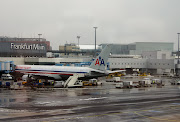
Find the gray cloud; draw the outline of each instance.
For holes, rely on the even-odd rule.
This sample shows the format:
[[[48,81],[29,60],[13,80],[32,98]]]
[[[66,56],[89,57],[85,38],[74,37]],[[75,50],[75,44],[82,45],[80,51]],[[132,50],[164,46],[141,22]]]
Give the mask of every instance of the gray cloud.
[[[97,33],[97,43],[108,43],[112,42],[117,43],[128,43],[140,41],[154,41],[177,42],[177,32],[180,32],[180,17],[178,16],[180,9],[180,0],[0,0],[0,17],[1,15],[0,24],[0,35],[13,36],[32,37],[37,36],[38,33],[42,33],[45,38],[50,41],[54,49],[58,49],[58,46],[67,42],[70,43],[70,42],[77,43],[77,35],[81,36],[80,40],[80,44],[94,44],[94,26],[98,26]]]

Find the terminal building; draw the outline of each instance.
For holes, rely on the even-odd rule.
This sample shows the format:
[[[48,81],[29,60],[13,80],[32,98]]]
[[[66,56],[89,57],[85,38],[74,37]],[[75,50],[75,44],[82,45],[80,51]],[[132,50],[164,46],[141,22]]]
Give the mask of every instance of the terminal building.
[[[152,74],[174,74],[175,63],[174,62],[174,57],[172,56],[172,52],[166,51],[146,51],[142,52],[142,55],[111,55],[108,60],[108,61],[110,64],[110,68],[111,70],[122,69],[127,69],[133,71],[131,70],[136,69],[142,72],[144,72]]]
[[[71,56],[75,55],[78,56],[76,55],[90,56],[94,56],[95,52],[95,45],[77,45],[74,43],[69,43],[71,44],[60,45],[59,48],[60,55],[62,56],[66,55]],[[96,45],[96,52],[99,53],[101,52],[102,48],[102,46],[100,45]]]
[[[4,37],[0,37],[0,57],[46,57],[46,55],[47,51],[51,50],[50,42],[43,38],[18,38]]]
[[[131,70],[136,69],[143,72],[154,74],[174,74],[175,72],[175,56],[172,54],[174,45],[173,43],[163,42],[135,42],[137,43],[127,44],[114,44],[112,50],[112,54],[109,58],[108,63],[109,61],[109,67],[111,70],[122,69]],[[104,48],[106,44],[102,44],[103,49]]]
[[[174,43],[166,42],[134,42],[136,43],[124,44],[113,44],[112,53],[113,54],[128,55],[143,55],[141,54],[145,51],[168,51],[173,52],[174,48]],[[108,44],[101,44],[102,48],[103,48]]]

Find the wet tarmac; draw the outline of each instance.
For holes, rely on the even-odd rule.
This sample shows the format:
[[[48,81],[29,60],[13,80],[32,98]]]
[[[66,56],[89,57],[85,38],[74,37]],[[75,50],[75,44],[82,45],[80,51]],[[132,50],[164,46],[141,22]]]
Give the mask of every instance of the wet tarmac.
[[[118,122],[122,121],[126,122],[139,121],[137,122],[166,121],[180,121],[180,86],[170,85],[169,80],[171,79],[167,79],[165,85],[166,86],[158,87],[155,85],[152,87],[141,88],[123,89],[116,89],[113,83],[102,82],[105,83],[101,86],[81,88],[74,88],[45,89],[43,88],[35,90],[26,89],[22,90],[12,90],[0,89],[0,121],[30,122],[56,122],[60,121],[67,122],[71,121],[72,122]]]

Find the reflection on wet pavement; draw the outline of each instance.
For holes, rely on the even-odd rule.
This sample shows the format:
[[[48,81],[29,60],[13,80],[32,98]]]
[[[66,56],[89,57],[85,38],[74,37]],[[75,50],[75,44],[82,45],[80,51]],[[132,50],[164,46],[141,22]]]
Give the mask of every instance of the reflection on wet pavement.
[[[177,121],[180,119],[176,116],[180,114],[180,97],[179,95],[180,91],[179,86],[172,86],[168,84],[161,88],[155,87],[124,89],[116,89],[114,85],[109,83],[102,85],[104,86],[69,89],[40,89],[35,91],[27,89],[28,90],[12,90],[0,89],[0,121],[49,121],[49,122],[54,121],[87,121],[85,122],[96,121],[100,122],[109,121],[114,121],[112,122],[121,121],[168,121]]]

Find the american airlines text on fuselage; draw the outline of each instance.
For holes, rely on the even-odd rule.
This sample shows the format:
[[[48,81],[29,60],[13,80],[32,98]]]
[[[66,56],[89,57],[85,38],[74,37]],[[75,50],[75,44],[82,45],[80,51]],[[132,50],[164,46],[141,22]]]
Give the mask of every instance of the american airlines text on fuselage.
[[[31,67],[26,67],[20,66],[16,66],[15,69],[31,69]]]

